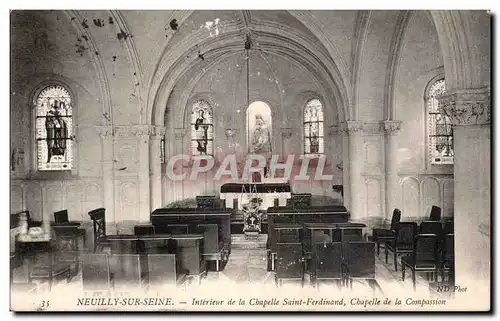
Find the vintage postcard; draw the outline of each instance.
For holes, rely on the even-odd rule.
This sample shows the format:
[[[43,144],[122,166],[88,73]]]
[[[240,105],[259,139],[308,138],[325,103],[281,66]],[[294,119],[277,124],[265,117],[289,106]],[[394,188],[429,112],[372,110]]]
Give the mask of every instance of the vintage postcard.
[[[489,311],[491,307],[491,94],[491,10],[476,10],[11,10],[10,19],[10,311],[445,311]]]

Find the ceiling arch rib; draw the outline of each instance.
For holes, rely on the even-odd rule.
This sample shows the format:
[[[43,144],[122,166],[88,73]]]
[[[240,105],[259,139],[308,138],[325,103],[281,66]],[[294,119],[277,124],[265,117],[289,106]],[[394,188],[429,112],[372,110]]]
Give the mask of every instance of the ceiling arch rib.
[[[346,111],[349,99],[343,80],[331,58],[309,39],[305,39],[282,27],[277,31],[275,26],[269,25],[254,28],[253,34],[262,49],[274,46],[281,46],[284,52],[289,51],[290,56],[297,55],[306,57],[304,61],[313,66],[313,71],[321,75],[321,83],[328,85],[339,101],[335,105],[344,109],[339,109],[339,114],[343,120],[350,116]],[[197,57],[198,50],[205,56],[212,50],[219,48],[224,48],[228,49],[234,46],[240,50],[245,36],[241,33],[237,23],[233,23],[233,32],[229,32],[227,27],[225,33],[213,38],[203,37],[204,31],[197,32],[183,43],[185,48],[177,52],[177,59],[167,65],[165,59],[157,70],[165,70],[160,80],[159,74],[155,75],[157,82],[151,89],[148,107],[153,122],[162,122],[161,118],[165,109],[166,102],[165,91],[169,91],[175,84],[174,79],[178,79],[184,71],[179,71],[179,66],[186,71],[190,67],[185,64],[194,63],[193,56]]]

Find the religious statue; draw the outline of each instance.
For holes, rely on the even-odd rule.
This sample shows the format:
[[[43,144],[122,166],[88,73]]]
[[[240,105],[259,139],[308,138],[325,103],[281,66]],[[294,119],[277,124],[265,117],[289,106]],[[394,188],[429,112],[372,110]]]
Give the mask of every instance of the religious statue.
[[[61,111],[60,113],[61,108],[65,109],[65,103],[61,101],[55,100],[51,103],[51,109],[47,112],[45,122],[46,131],[47,135],[48,155],[47,163],[50,163],[52,156],[64,156],[66,149],[66,142],[68,131],[66,121],[62,118]]]
[[[263,118],[261,114],[255,114],[255,122],[251,138],[250,152],[254,154],[258,154],[264,156],[266,160],[266,164],[269,164],[270,156],[272,152],[270,134],[269,129],[267,124]],[[260,173],[255,172],[253,175],[253,181],[257,182],[261,181]],[[264,177],[268,177],[269,170],[268,165],[264,169]]]
[[[265,121],[261,115],[257,114],[255,117],[255,124],[253,130],[252,135],[250,152],[257,154],[267,154],[271,152],[271,143],[269,130]]]

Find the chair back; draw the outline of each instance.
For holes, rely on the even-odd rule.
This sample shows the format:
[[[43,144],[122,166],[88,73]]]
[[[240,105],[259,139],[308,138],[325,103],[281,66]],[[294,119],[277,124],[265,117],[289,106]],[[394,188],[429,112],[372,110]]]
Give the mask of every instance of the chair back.
[[[55,212],[54,213],[54,221],[57,223],[67,223],[69,222],[68,213],[67,209]]]
[[[106,237],[105,211],[104,207],[90,211],[88,214],[93,222],[94,243]]]
[[[452,220],[447,220],[444,224],[443,233],[446,234],[454,234],[454,221]]]
[[[399,227],[399,229],[397,233],[397,237],[396,242],[400,244],[413,244],[414,236],[416,235],[417,231],[417,223],[415,222],[400,222]]]
[[[217,253],[220,251],[219,247],[219,243],[218,224],[198,224],[197,226],[198,234],[202,234],[204,236],[203,245],[203,253],[208,254]]]
[[[423,261],[437,261],[438,257],[438,246],[439,240],[438,235],[434,234],[419,234],[415,236],[413,249],[414,253],[414,257],[416,262]]]
[[[149,254],[147,258],[149,286],[152,287],[158,287],[174,285],[176,284],[177,275],[179,271],[176,265],[176,254]]]
[[[441,221],[441,208],[437,206],[433,205],[432,206],[430,211],[429,220],[432,221]]]
[[[345,244],[344,243],[345,257],[345,261],[348,271],[349,275],[354,278],[364,278],[368,279],[375,278],[375,242],[350,242]]]
[[[82,283],[84,291],[88,290],[93,291],[109,291],[111,286],[110,273],[109,259],[107,254],[86,253],[82,253],[80,256],[82,272]]]
[[[277,257],[276,274],[278,278],[303,278],[304,268],[303,262],[302,243],[277,243]]]
[[[437,221],[424,221],[420,223],[419,230],[419,234],[435,234],[441,237],[442,233],[442,226],[441,222]]]
[[[447,263],[452,263],[454,260],[454,234],[445,234],[443,244],[442,253],[443,257],[443,261]]]
[[[152,225],[135,225],[134,228],[134,233],[136,236],[149,235],[154,235],[155,233],[155,227]]]
[[[332,279],[341,278],[342,274],[342,243],[338,242],[332,243],[315,243],[314,246],[315,248],[313,260],[313,269],[315,274],[317,278],[330,278]]]
[[[141,286],[142,275],[145,274],[144,264],[141,264],[140,255],[136,254],[110,254],[109,257],[110,270],[113,275],[114,279],[114,283],[115,289],[120,288],[125,289],[142,287]]]
[[[399,227],[399,224],[401,220],[401,210],[397,208],[395,208],[392,216],[390,229],[394,231],[397,231]]]

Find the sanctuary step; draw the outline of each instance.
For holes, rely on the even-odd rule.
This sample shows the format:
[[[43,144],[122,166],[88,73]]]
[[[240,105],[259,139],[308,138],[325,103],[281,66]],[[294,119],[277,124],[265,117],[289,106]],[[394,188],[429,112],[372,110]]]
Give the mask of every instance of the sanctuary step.
[[[267,238],[267,234],[260,234],[256,237],[252,237],[251,239],[247,239],[244,234],[232,234],[231,237],[231,248],[234,249],[265,249],[266,247]]]

